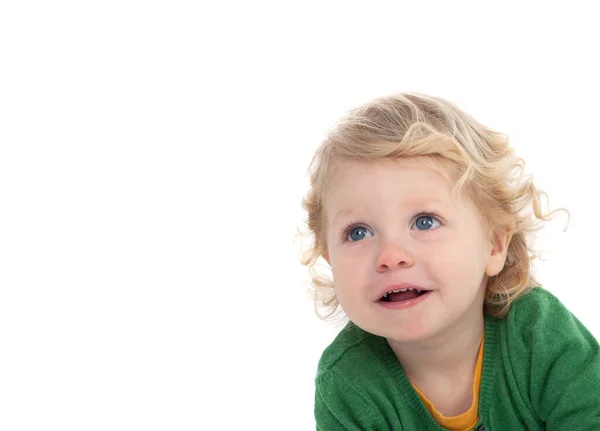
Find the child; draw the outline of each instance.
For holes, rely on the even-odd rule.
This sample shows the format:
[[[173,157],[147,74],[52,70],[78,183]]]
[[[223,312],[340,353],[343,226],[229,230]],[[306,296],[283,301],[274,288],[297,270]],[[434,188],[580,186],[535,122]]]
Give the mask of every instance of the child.
[[[314,411],[318,430],[562,430],[600,430],[600,348],[596,339],[554,296],[537,284],[531,273],[531,235],[551,214],[542,214],[539,192],[523,173],[523,163],[509,146],[507,137],[485,127],[447,101],[413,92],[375,100],[351,112],[330,134],[317,151],[311,165],[311,187],[303,201],[313,245],[303,260],[311,272],[318,305],[326,307],[330,318],[341,308],[350,321],[323,353],[317,369]],[[333,281],[318,274],[314,268],[320,256],[331,266]]]

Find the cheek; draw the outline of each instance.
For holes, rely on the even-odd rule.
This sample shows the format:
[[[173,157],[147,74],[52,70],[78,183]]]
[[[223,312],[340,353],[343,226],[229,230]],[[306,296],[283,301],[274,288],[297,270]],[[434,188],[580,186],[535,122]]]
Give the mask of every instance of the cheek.
[[[335,277],[346,279],[350,279],[358,273],[361,273],[364,269],[365,264],[363,260],[364,259],[354,258],[348,255],[342,256],[344,257],[338,256],[334,263],[333,261],[332,270]]]
[[[364,257],[354,256],[351,254],[346,254],[343,256],[336,256],[336,260],[332,260],[332,270],[335,290],[336,294],[347,295],[357,291],[368,281],[368,265]]]
[[[452,284],[479,283],[484,274],[486,262],[480,249],[480,245],[472,244],[464,244],[460,246],[456,243],[446,245],[442,247],[437,247],[429,256],[426,260],[428,272],[439,282],[443,284]]]

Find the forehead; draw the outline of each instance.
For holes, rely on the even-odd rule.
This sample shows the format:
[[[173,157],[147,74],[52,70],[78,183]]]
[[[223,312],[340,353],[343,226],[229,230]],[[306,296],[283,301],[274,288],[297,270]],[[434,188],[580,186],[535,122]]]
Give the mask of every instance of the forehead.
[[[368,163],[348,160],[337,165],[324,198],[324,207],[328,225],[354,213],[373,212],[382,213],[400,208],[408,211],[421,210],[429,210],[446,211],[458,209],[457,205],[462,206],[460,196],[456,202],[453,193],[452,172],[445,171],[443,167],[426,159],[405,159],[372,163]]]
[[[384,194],[399,195],[416,199],[430,199],[444,200],[452,191],[453,185],[450,181],[454,174],[452,170],[425,158],[416,158],[412,159],[388,160],[373,163],[367,163],[359,161],[349,160],[340,161],[335,167],[325,196],[328,201],[337,201],[341,199],[356,198],[364,193],[371,196]]]

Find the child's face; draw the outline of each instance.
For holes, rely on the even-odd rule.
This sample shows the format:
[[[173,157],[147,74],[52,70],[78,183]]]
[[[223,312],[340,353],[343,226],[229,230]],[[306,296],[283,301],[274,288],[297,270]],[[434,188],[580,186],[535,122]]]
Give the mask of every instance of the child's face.
[[[495,245],[473,203],[463,195],[460,199],[461,209],[452,202],[452,185],[437,171],[421,159],[414,159],[367,165],[345,160],[337,168],[325,200],[328,251],[324,256],[332,268],[336,294],[342,308],[350,320],[366,331],[398,341],[418,341],[471,322],[481,322],[485,287],[487,276],[496,275],[504,265],[506,243],[501,241]],[[392,302],[381,301],[388,288],[397,290],[400,283],[408,283],[430,291],[415,301]]]

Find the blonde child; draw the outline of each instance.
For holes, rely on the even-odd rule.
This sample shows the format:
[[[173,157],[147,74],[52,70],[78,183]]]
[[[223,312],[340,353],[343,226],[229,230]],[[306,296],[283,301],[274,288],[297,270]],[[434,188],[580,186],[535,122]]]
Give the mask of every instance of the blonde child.
[[[531,273],[531,235],[551,214],[543,214],[540,203],[541,194],[523,172],[523,163],[510,147],[506,136],[484,127],[449,101],[414,92],[375,100],[352,111],[333,129],[317,151],[311,165],[310,189],[303,201],[313,245],[302,262],[310,268],[317,303],[331,317],[341,310],[349,321],[323,353],[317,369],[314,413],[318,430],[477,430],[484,431],[551,430],[600,430],[600,350],[597,340],[555,297],[536,282]],[[316,272],[317,259],[321,257],[330,265],[332,281]]]

